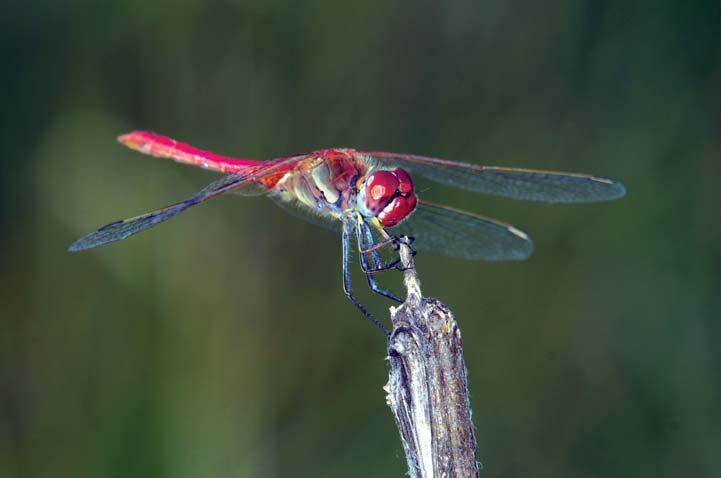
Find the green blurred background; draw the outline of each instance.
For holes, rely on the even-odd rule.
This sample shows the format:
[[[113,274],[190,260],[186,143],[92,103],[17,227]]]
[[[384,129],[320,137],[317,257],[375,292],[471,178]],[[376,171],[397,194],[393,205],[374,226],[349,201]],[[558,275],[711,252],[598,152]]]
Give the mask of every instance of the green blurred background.
[[[339,237],[286,214],[264,198],[223,197],[131,240],[81,254],[67,254],[66,245],[97,226],[185,198],[215,178],[211,173],[139,155],[116,144],[115,136],[133,129],[151,129],[217,152],[264,159],[333,145],[407,152],[487,164],[580,171],[624,180],[630,193],[619,203],[555,206],[485,197],[417,180],[422,196],[503,219],[529,230],[536,242],[536,254],[527,262],[493,264],[420,256],[417,262],[426,294],[443,299],[455,313],[463,331],[479,456],[486,477],[717,477],[721,466],[721,187],[721,4],[716,1],[555,1],[351,2],[69,0],[28,2],[4,7],[1,20],[0,134],[0,477],[401,477],[407,471],[399,438],[381,388],[387,377],[384,339],[347,301],[341,290]],[[371,296],[358,273],[354,278],[362,300],[381,317],[390,303]],[[385,284],[399,289],[400,277],[384,277]]]

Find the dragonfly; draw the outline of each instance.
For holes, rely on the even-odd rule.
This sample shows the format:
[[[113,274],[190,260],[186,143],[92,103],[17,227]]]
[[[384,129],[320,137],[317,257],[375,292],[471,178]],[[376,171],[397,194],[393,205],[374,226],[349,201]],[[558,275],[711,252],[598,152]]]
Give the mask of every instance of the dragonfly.
[[[412,243],[414,250],[463,259],[497,261],[527,259],[533,251],[533,243],[526,231],[484,216],[419,199],[411,176],[421,176],[436,182],[471,191],[514,199],[555,203],[581,203],[619,199],[627,193],[624,185],[616,180],[584,174],[479,165],[408,154],[340,148],[326,149],[263,161],[225,156],[203,150],[150,131],[135,131],[117,137],[120,143],[142,153],[223,173],[221,177],[188,199],[148,213],[110,223],[81,238],[69,246],[70,251],[84,250],[124,239],[163,222],[192,207],[227,193],[267,196],[277,204],[313,222],[332,228],[341,234],[343,290],[348,299],[372,322],[386,334],[387,330],[355,296],[351,286],[350,256],[354,247],[371,291],[401,304],[403,299],[379,286],[376,273],[399,268],[399,260],[384,262],[378,251],[385,246],[399,248],[401,242]]]

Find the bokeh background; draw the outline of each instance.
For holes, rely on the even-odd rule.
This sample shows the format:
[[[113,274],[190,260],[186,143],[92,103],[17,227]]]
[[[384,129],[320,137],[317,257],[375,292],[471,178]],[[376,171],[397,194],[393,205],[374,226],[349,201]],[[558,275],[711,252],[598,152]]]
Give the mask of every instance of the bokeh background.
[[[341,291],[339,237],[286,214],[264,198],[226,197],[202,206],[128,241],[80,254],[66,253],[67,244],[100,225],[184,199],[215,178],[212,173],[139,155],[117,145],[115,136],[133,129],[151,129],[217,152],[263,159],[335,145],[409,152],[478,163],[587,172],[619,178],[627,184],[629,195],[617,203],[559,206],[517,202],[463,192],[419,180],[422,196],[510,221],[532,233],[536,254],[526,262],[493,264],[420,256],[417,262],[426,294],[442,298],[454,311],[463,331],[480,459],[485,477],[717,477],[721,466],[721,130],[721,4],[716,1],[406,1],[140,1],[39,0],[5,6],[1,18],[0,139],[0,477],[401,477],[407,471],[400,442],[381,388],[387,377],[384,339],[347,301]],[[359,274],[355,278],[361,298],[378,315],[387,316],[388,303],[368,293]],[[400,278],[388,276],[384,283],[398,290]]]

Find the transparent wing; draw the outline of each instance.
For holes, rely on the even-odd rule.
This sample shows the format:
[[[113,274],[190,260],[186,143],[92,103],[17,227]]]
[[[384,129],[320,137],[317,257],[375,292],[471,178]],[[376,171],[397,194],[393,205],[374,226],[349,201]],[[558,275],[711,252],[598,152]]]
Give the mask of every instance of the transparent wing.
[[[408,219],[388,231],[398,235],[407,235],[415,238],[414,246],[418,251],[464,259],[496,261],[509,260],[524,260],[533,252],[533,243],[526,233],[510,225],[469,212],[421,201]]]
[[[167,220],[201,201],[192,201],[196,198],[194,197],[186,201],[135,217],[117,221],[104,226],[97,230],[81,238],[69,246],[68,250],[74,252],[92,248],[108,243],[125,239],[130,236]]]
[[[255,191],[262,187],[262,180],[282,171],[286,171],[296,162],[295,158],[287,160],[265,163],[261,166],[255,167],[247,174],[229,174],[214,182],[190,198],[170,206],[138,216],[113,222],[81,238],[69,246],[68,251],[78,251],[93,248],[108,243],[125,239],[135,234],[167,220],[193,206],[230,191],[244,189]]]
[[[626,191],[624,185],[612,179],[581,174],[560,172],[485,166],[412,155],[383,152],[360,152],[372,160],[380,163],[399,167],[441,183],[477,192],[495,195],[514,199],[540,201],[556,203],[577,203],[612,200],[623,197]]]

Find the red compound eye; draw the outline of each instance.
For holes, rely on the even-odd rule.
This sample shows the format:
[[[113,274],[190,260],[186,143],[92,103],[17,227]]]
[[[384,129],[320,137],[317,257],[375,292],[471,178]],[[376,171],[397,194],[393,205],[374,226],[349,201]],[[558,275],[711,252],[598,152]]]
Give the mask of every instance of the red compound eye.
[[[399,181],[395,174],[390,171],[377,171],[369,175],[365,183],[365,205],[368,210],[375,214],[381,211],[385,207],[396,192],[399,186]]]
[[[384,227],[391,227],[397,224],[408,216],[416,207],[416,197],[412,192],[405,197],[403,196],[396,196],[387,207],[383,209],[377,217]]]
[[[404,219],[415,209],[417,200],[413,192],[413,184],[411,178],[405,170],[398,168],[392,171],[383,170],[374,172],[368,176],[365,182],[362,201],[362,206],[368,214],[376,216],[384,227],[392,227]]]
[[[394,173],[398,179],[399,185],[398,190],[401,194],[412,193],[413,191],[413,184],[411,179],[407,172],[400,168],[394,169]]]

